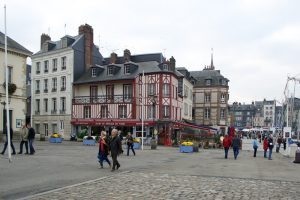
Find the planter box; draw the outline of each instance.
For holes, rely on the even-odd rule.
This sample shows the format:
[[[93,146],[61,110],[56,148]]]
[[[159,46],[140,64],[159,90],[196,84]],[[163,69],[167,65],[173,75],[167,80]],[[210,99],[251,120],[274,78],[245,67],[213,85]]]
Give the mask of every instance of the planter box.
[[[141,148],[141,144],[139,143],[133,143],[133,148],[136,149],[140,149]]]
[[[180,146],[180,153],[192,153],[193,151],[193,146]]]
[[[93,146],[97,143],[96,142],[95,140],[91,140],[83,139],[83,145],[86,145]]]
[[[51,138],[50,136],[49,141],[51,143],[62,143],[62,140],[64,139],[60,138]]]

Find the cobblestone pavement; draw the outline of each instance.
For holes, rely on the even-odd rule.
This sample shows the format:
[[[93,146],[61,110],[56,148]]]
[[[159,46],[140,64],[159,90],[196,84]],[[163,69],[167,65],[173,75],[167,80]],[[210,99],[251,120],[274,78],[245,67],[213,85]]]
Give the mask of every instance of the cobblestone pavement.
[[[256,199],[298,199],[300,194],[300,182],[276,181],[269,181],[253,179],[228,178],[224,177],[194,176],[196,175],[174,175],[146,172],[132,173],[134,172],[127,171],[113,175],[59,189],[26,198],[24,199],[34,199],[38,200],[49,199],[128,199],[202,199],[210,200],[225,199],[241,199],[245,200]]]

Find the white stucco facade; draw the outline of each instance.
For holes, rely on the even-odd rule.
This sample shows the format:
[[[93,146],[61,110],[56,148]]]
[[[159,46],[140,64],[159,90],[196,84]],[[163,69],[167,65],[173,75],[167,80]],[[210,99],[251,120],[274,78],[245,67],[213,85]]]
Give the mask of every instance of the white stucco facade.
[[[183,98],[182,109],[182,119],[191,120],[192,120],[192,115],[193,97],[193,85],[185,78],[183,78],[183,89],[182,94]]]

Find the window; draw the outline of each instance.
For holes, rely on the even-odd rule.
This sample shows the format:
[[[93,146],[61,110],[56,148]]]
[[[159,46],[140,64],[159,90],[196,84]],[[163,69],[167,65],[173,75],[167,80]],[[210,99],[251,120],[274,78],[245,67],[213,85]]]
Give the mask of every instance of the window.
[[[48,91],[48,79],[44,79],[44,93],[47,93]]]
[[[184,85],[184,91],[183,95],[184,97],[188,97],[189,91],[187,85]]]
[[[8,67],[8,83],[12,83],[13,71],[13,67],[9,66]]]
[[[169,68],[168,64],[163,64],[163,70],[169,70]]]
[[[220,119],[225,119],[225,109],[221,109],[220,114]]]
[[[192,117],[192,105],[189,105],[189,116]]]
[[[97,73],[96,68],[92,68],[91,72],[91,76],[94,77],[98,76],[97,75],[96,71]]]
[[[44,123],[44,132],[45,136],[48,136],[48,124],[46,123]]]
[[[64,130],[64,121],[62,120],[60,120],[60,130]]]
[[[206,79],[205,81],[205,85],[210,86],[212,81],[211,79]]]
[[[107,85],[106,88],[106,98],[109,100],[113,100],[114,96],[114,89],[113,85]]]
[[[48,110],[48,99],[44,99],[44,110],[47,114]]]
[[[118,108],[119,114],[119,118],[127,118],[127,106],[125,105],[119,105]]]
[[[61,69],[64,70],[66,69],[66,57],[62,57],[61,60]]]
[[[163,106],[163,118],[169,118],[170,114],[170,106]]]
[[[52,62],[52,70],[53,72],[57,71],[57,59],[53,59]]]
[[[54,123],[52,125],[52,133],[58,133],[57,125],[58,124]]]
[[[149,83],[148,86],[148,95],[156,95],[156,84],[154,83]]]
[[[187,103],[184,103],[184,115],[188,115],[188,108],[189,110],[188,105]]]
[[[148,117],[146,118],[151,119],[155,119],[156,113],[155,104],[152,105],[147,107],[148,108],[147,110],[148,112],[147,111]]]
[[[165,97],[169,97],[170,95],[170,91],[169,84],[168,83],[164,83],[163,86],[163,96]]]
[[[60,114],[65,114],[66,108],[66,98],[65,97],[61,97],[60,100]]]
[[[65,91],[66,89],[66,78],[67,77],[63,76],[61,78],[61,91]]]
[[[111,65],[109,68],[108,66],[108,70],[107,74],[109,75],[113,75],[113,67]]]
[[[57,102],[56,98],[52,98],[52,108],[51,112],[52,114],[56,114],[57,106]]]
[[[124,68],[124,74],[130,74],[130,65],[125,65]]]
[[[92,103],[96,103],[97,102],[97,98],[98,94],[97,95],[98,91],[98,87],[96,86],[90,86],[90,95],[91,101]]]
[[[226,101],[226,94],[222,93],[221,96],[221,103],[225,103]]]
[[[35,124],[35,128],[36,134],[40,134],[40,124]]]
[[[36,114],[39,114],[40,112],[40,99],[36,99]]]
[[[205,103],[207,103],[211,102],[211,94],[210,93],[206,93],[205,96]]]
[[[36,80],[36,94],[39,94],[40,92],[40,80]]]
[[[210,108],[205,108],[205,119],[210,119]]]
[[[36,74],[40,74],[40,62],[37,62],[36,65]]]
[[[127,100],[132,98],[132,85],[131,85],[125,84],[127,85],[123,85],[123,91],[124,99]]]
[[[57,88],[57,78],[52,78],[52,92],[56,92]]]
[[[101,108],[100,113],[101,111],[101,118],[108,118],[108,106],[106,105],[102,105]]]
[[[47,60],[45,61],[44,62],[44,73],[48,73],[49,65],[49,61]]]
[[[84,106],[84,118],[91,118],[91,107],[89,106]]]

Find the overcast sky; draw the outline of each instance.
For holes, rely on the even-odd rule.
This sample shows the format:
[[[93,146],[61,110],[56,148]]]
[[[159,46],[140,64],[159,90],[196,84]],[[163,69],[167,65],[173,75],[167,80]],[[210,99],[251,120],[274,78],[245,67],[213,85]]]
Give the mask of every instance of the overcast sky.
[[[113,51],[122,56],[124,48],[130,49],[132,54],[152,53],[161,52],[168,58],[175,56],[177,67],[185,67],[189,70],[201,70],[210,63],[211,48],[214,48],[214,62],[216,69],[220,69],[222,74],[230,80],[230,102],[236,101],[249,103],[254,100],[273,99],[282,100],[284,89],[288,75],[300,77],[300,0],[294,0],[146,0],[74,0],[70,1],[62,0],[43,1],[39,0],[0,0],[0,31],[4,32],[3,7],[5,3],[7,7],[7,29],[8,35],[31,51],[38,52],[40,45],[40,34],[49,32],[52,40],[58,40],[66,34],[74,36],[78,34],[78,28],[81,24],[88,23],[94,28],[94,43],[100,46],[100,51],[105,58]],[[296,87],[296,96],[300,96],[299,83]]]

